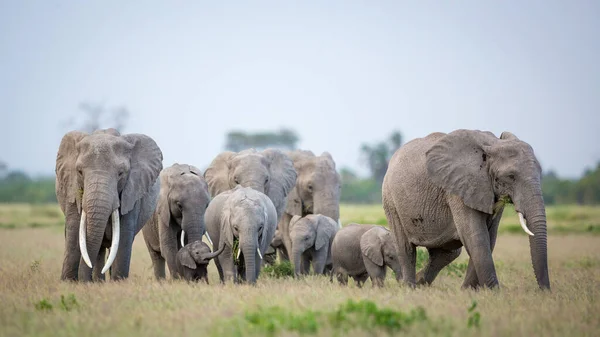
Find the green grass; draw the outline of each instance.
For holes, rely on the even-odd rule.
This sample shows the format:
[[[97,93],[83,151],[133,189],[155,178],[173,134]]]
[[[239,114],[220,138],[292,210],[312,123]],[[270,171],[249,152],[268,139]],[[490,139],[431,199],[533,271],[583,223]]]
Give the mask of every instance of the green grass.
[[[550,234],[585,234],[600,235],[600,207],[568,205],[562,206],[548,206],[546,209],[548,230]],[[341,219],[343,224],[353,223],[387,225],[387,221],[385,214],[381,205],[362,205],[342,204],[340,207]],[[511,205],[506,205],[499,229],[499,233],[525,234],[520,226],[517,214]]]

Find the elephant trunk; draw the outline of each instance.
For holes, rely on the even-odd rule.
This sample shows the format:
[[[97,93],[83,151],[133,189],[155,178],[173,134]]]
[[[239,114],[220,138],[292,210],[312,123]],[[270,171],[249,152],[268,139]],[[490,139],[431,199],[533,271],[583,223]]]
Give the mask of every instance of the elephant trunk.
[[[337,222],[339,219],[340,212],[339,209],[339,196],[332,192],[328,191],[322,191],[315,194],[313,200],[313,214],[321,214],[331,218],[332,219]]]
[[[295,247],[292,254],[294,267],[295,276],[298,277],[302,274],[302,265],[301,267],[302,261],[302,255],[303,251],[298,247],[297,248]]]
[[[202,240],[202,236],[205,231],[204,217],[200,214],[189,212],[184,212],[181,222],[182,233],[180,239],[181,247],[185,246],[186,240],[188,244],[189,243]]]
[[[118,209],[119,205],[116,182],[108,178],[98,178],[94,176],[84,181],[84,189],[82,213],[82,220],[80,224],[80,249],[85,262],[90,268],[90,270],[80,274],[80,278],[85,281],[91,280],[91,270],[93,266],[97,261],[108,222],[113,212]],[[116,246],[110,255],[116,255]],[[112,237],[116,238],[119,234],[112,233]],[[85,261],[87,257],[88,261]]]
[[[251,284],[255,284],[257,279],[258,275],[256,275],[256,254],[258,247],[258,242],[256,234],[253,236],[251,235],[246,237],[244,240],[240,239],[240,249],[244,256],[245,266],[245,271],[246,281]]]
[[[547,249],[547,228],[545,208],[541,188],[538,183],[532,188],[532,192],[524,194],[523,207],[518,207],[521,205],[515,205],[519,210],[523,208],[523,226],[526,226],[531,231],[533,235],[529,237],[531,258],[534,271],[538,284],[541,289],[550,289],[550,283],[548,270]]]
[[[212,259],[216,257],[222,253],[225,247],[225,245],[221,245],[221,246],[218,250],[208,254],[203,257],[208,260]]]

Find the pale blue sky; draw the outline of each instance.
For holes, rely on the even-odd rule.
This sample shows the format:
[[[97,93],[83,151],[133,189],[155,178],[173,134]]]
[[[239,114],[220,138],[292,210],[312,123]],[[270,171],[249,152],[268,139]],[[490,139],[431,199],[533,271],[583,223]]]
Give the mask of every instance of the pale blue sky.
[[[125,105],[133,112],[126,132],[146,133],[155,139],[163,151],[165,167],[176,161],[204,167],[223,149],[225,132],[231,129],[265,130],[286,126],[295,128],[302,137],[301,147],[315,152],[330,151],[339,165],[359,168],[359,144],[381,140],[394,129],[401,129],[406,141],[437,131],[448,132],[458,128],[485,129],[498,134],[507,129],[532,145],[545,169],[554,169],[562,176],[575,177],[600,159],[600,1],[570,1],[286,1],[226,2],[218,1],[22,1],[0,0],[0,109],[3,125],[0,134],[0,160],[32,173],[53,173],[58,145],[65,130],[59,124],[79,112],[77,106],[82,100],[103,101],[109,106]]]

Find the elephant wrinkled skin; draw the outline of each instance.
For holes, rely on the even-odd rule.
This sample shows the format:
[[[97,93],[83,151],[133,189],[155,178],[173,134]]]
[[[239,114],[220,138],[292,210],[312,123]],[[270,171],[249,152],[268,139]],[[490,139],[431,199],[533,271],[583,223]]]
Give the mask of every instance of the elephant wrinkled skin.
[[[207,185],[200,170],[194,166],[182,164],[175,164],[161,171],[160,176],[160,192],[157,206],[153,215],[144,227],[142,231],[153,265],[155,277],[159,279],[165,278],[165,259],[172,278],[177,278],[177,268],[175,268],[175,258],[179,250],[185,245],[185,241],[190,242],[201,240],[206,231],[204,215],[210,201],[210,197]]]
[[[464,245],[470,258],[463,287],[486,287],[493,288],[499,285],[492,256],[497,236],[498,227],[505,203],[513,201],[516,212],[520,213],[522,229],[534,236],[529,237],[532,264],[539,288],[550,289],[550,282],[548,274],[546,217],[541,187],[541,167],[530,145],[520,140],[513,134],[504,131],[499,139],[490,132],[470,130],[457,130],[448,134],[436,133],[411,141],[400,148],[392,157],[382,187],[383,205],[388,221],[396,240],[404,282],[411,286],[417,284],[431,284],[441,269],[458,257]],[[423,270],[415,274],[416,246],[427,247],[429,254],[429,260]]]
[[[111,279],[128,278],[133,240],[155,210],[159,189],[159,173],[162,168],[162,152],[155,142],[148,136],[140,134],[120,135],[116,129],[97,130],[91,134],[75,131],[69,132],[62,138],[56,161],[56,195],[62,211],[65,215],[65,251],[61,279],[87,281],[104,279],[104,272],[110,268]],[[110,253],[105,265],[106,249],[110,247]]]

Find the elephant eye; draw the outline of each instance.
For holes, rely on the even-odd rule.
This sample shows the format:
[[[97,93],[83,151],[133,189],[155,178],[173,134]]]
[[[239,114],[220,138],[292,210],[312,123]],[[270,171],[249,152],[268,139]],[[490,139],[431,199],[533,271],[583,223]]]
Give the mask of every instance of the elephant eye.
[[[512,180],[515,180],[515,175],[514,174],[510,174],[509,176],[508,174],[508,178]]]
[[[313,187],[312,188],[312,184],[308,184],[307,189],[308,187],[308,190],[312,191]]]
[[[234,180],[235,184],[240,184],[238,178],[239,177],[234,177]]]
[[[182,211],[182,206],[180,202],[177,202],[176,204],[180,211],[181,209]]]

